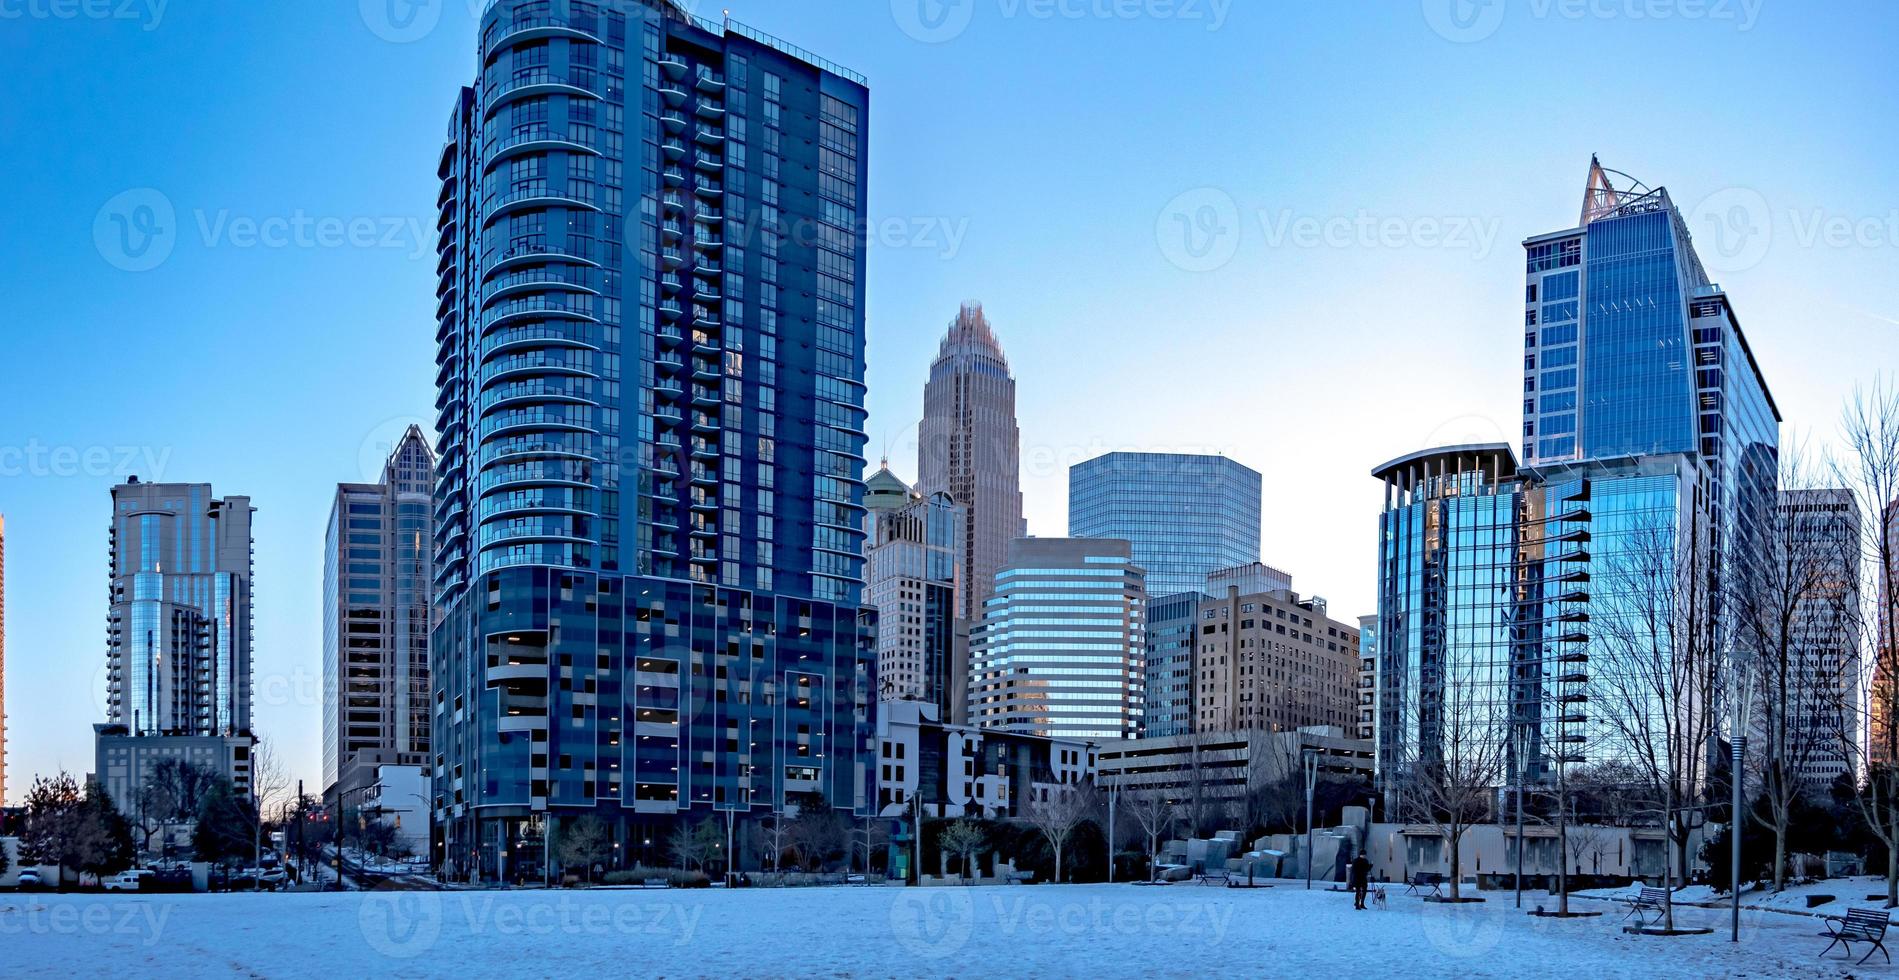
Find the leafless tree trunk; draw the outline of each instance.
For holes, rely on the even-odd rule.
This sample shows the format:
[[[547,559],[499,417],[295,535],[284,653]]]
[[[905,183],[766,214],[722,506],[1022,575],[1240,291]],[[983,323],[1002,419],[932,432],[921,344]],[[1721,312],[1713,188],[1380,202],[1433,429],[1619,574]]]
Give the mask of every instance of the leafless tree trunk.
[[[1160,839],[1169,832],[1178,818],[1176,807],[1159,787],[1133,791],[1124,795],[1121,807],[1132,815],[1141,832],[1146,838],[1150,869],[1150,880],[1152,880],[1158,864],[1158,847]]]
[[[1806,792],[1805,775],[1822,754],[1837,747],[1849,718],[1839,692],[1839,678],[1858,658],[1852,623],[1858,586],[1860,540],[1848,492],[1816,490],[1809,478],[1799,448],[1782,455],[1781,498],[1765,513],[1760,546],[1739,549],[1732,605],[1738,625],[1737,650],[1739,686],[1734,696],[1753,693],[1753,720],[1745,733],[1758,749],[1737,777],[1759,785],[1767,813],[1753,815],[1756,822],[1775,836],[1774,891],[1784,890],[1788,834],[1796,805]]]
[[[1064,849],[1070,836],[1082,823],[1095,818],[1099,805],[1098,794],[1092,783],[1065,783],[1046,788],[1046,798],[1033,798],[1023,810],[1023,817],[1045,837],[1054,853],[1055,883],[1061,882]]]
[[[1872,656],[1861,659],[1862,701],[1855,705],[1854,721],[1840,741],[1862,783],[1856,798],[1866,825],[1887,850],[1887,906],[1899,906],[1899,382],[1884,377],[1856,390],[1843,411],[1842,425],[1843,456],[1833,462],[1838,481],[1852,493],[1860,516],[1863,559],[1873,567],[1867,573],[1877,584],[1862,591],[1855,618],[1862,635],[1872,637]]]
[[[1409,819],[1435,827],[1449,851],[1449,880],[1451,901],[1461,900],[1461,847],[1463,835],[1492,811],[1494,794],[1507,775],[1510,732],[1508,666],[1493,662],[1489,644],[1464,642],[1452,636],[1435,674],[1423,683],[1405,728],[1417,736],[1415,752],[1396,777],[1403,787],[1402,806]]]
[[[267,813],[280,808],[291,783],[269,740],[259,736],[253,743],[251,754],[251,793],[254,806],[253,845],[254,865],[260,872],[253,884],[261,889],[261,880],[263,831]]]
[[[1721,696],[1729,675],[1726,643],[1716,632],[1715,575],[1706,514],[1693,505],[1680,507],[1676,520],[1658,514],[1637,519],[1637,526],[1611,531],[1617,539],[1605,547],[1607,568],[1596,578],[1592,672],[1595,676],[1596,704],[1614,744],[1608,753],[1629,761],[1640,776],[1669,841],[1665,886],[1672,896],[1664,907],[1664,928],[1674,929],[1672,893],[1685,879],[1693,812],[1705,789],[1710,757],[1719,733]]]

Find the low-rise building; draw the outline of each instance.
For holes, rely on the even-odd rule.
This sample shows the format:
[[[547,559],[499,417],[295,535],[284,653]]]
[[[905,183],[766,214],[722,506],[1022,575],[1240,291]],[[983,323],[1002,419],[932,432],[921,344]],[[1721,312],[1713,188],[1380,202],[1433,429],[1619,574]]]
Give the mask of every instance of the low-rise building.
[[[1019,808],[1033,795],[1054,786],[1082,782],[1094,777],[1098,752],[1096,743],[1081,739],[1045,737],[943,722],[938,705],[924,701],[889,701],[879,704],[877,796],[880,815],[896,818],[912,817],[920,804],[925,819],[971,815],[992,819],[1019,817]],[[1112,741],[1103,744],[1134,744]]]
[[[1104,743],[1097,757],[1097,783],[1123,793],[1159,790],[1175,803],[1199,807],[1215,823],[1236,823],[1244,816],[1247,793],[1301,774],[1306,753],[1315,753],[1320,778],[1339,780],[1363,780],[1369,785],[1375,770],[1375,743],[1352,737],[1337,726],[1314,726],[1286,732],[1244,731],[1216,733],[1200,732],[1162,738]]]

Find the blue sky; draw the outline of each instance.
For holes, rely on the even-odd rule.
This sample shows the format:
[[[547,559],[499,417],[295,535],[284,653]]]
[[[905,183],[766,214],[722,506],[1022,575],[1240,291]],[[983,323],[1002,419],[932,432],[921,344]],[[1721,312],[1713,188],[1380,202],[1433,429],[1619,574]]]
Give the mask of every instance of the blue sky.
[[[1371,611],[1378,461],[1433,444],[1508,438],[1517,430],[1521,239],[1575,223],[1589,154],[1672,191],[1736,306],[1792,430],[1823,443],[1853,382],[1899,362],[1899,189],[1890,52],[1899,35],[1899,8],[1884,2],[1757,0],[1439,0],[1301,4],[1242,0],[729,0],[731,16],[868,74],[872,84],[871,451],[911,477],[921,384],[937,339],[961,300],[985,301],[1020,381],[1027,509],[1033,533],[1064,533],[1066,465],[1114,448],[1225,452],[1265,473],[1265,555],[1346,619]],[[405,423],[432,419],[434,165],[452,96],[474,71],[474,0],[433,0],[391,16],[385,1],[0,0],[0,333],[0,512],[7,516],[9,796],[21,796],[32,772],[91,769],[90,723],[101,719],[108,488],[125,475],[204,482],[257,503],[257,720],[304,779],[319,780],[320,544],[334,483],[368,478]]]

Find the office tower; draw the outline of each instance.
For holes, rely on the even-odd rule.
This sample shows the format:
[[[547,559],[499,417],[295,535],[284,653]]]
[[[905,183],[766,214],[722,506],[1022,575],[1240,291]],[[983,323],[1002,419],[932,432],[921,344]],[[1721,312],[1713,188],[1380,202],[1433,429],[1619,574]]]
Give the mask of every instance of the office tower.
[[[324,702],[323,787],[360,788],[359,781],[344,778],[351,768],[384,765],[427,767],[429,758],[430,689],[428,663],[433,551],[432,494],[434,457],[419,427],[411,425],[393,451],[377,483],[338,485],[326,536],[323,593],[324,659]]]
[[[1020,486],[1020,436],[1016,418],[1016,384],[1000,346],[979,303],[964,305],[942,341],[926,386],[919,442],[918,493],[947,493],[968,512],[962,565],[965,583],[961,614],[973,629],[982,618],[983,603],[994,591],[996,573],[1008,559],[1011,541],[1026,535]]]
[[[251,729],[252,597],[252,508],[248,497],[216,498],[209,484],[141,483],[135,477],[111,491],[113,510],[109,552],[108,724],[133,736],[248,736]]]
[[[1058,738],[1136,738],[1143,712],[1147,611],[1144,571],[1132,560],[1129,542],[1106,539],[1021,539],[1013,542],[980,626],[971,631],[970,719],[973,725]]]
[[[1148,644],[1145,660],[1145,709],[1140,738],[1161,738],[1192,733],[1194,728],[1195,674],[1194,669],[1201,603],[1212,601],[1207,594],[1196,591],[1151,598],[1147,632]]]
[[[1856,500],[1846,489],[1781,490],[1769,568],[1756,577],[1757,595],[1744,611],[1766,663],[1756,673],[1756,705],[1750,737],[1766,757],[1782,759],[1814,799],[1826,799],[1836,778],[1856,768],[1861,671],[1860,592],[1861,525]]]
[[[878,613],[877,666],[881,699],[925,700],[939,707],[937,718],[948,724],[962,724],[967,709],[968,629],[958,614],[960,584],[957,565],[964,542],[964,510],[946,494],[917,495],[885,467],[868,479],[865,497],[870,523],[865,570],[865,605]]]
[[[6,732],[5,667],[5,526],[4,515],[0,515],[0,805],[6,805]]]
[[[1260,561],[1262,481],[1260,474],[1225,457],[1160,453],[1115,452],[1072,466],[1069,475],[1069,534],[1073,537],[1119,538],[1132,542],[1135,562],[1147,570],[1149,593],[1158,596],[1204,589],[1210,572]]]
[[[1740,638],[1736,601],[1749,592],[1750,557],[1766,553],[1778,479],[1778,413],[1728,293],[1707,278],[1684,221],[1666,188],[1651,188],[1592,159],[1579,227],[1527,239],[1524,354],[1524,462],[1541,487],[1526,503],[1527,526],[1540,528],[1561,513],[1586,537],[1589,560],[1553,564],[1526,559],[1525,573],[1576,602],[1539,610],[1543,658],[1555,656],[1564,637],[1582,637],[1566,655],[1585,658],[1592,681],[1590,710],[1561,712],[1588,719],[1564,754],[1593,759],[1670,756],[1636,731],[1658,728],[1634,722],[1685,695],[1666,696],[1631,638],[1656,621],[1672,623],[1668,656],[1685,676],[1698,674],[1727,638]],[[1559,581],[1585,563],[1592,577],[1587,588],[1565,589]],[[1698,710],[1717,710],[1717,696],[1690,698]],[[1670,568],[1668,596],[1653,586]]]
[[[1514,630],[1520,608],[1518,573],[1526,489],[1510,446],[1496,444],[1449,447],[1410,454],[1377,467],[1372,474],[1384,484],[1384,504],[1379,524],[1375,726],[1379,772],[1388,792],[1414,766],[1443,759],[1447,746],[1480,739],[1485,731],[1506,740],[1519,702],[1530,702],[1528,677],[1521,688],[1512,685],[1513,666],[1531,669],[1533,643],[1519,641]]]
[[[1246,594],[1231,585],[1223,593],[1199,602],[1193,682],[1194,730],[1200,732],[1289,731],[1318,725],[1343,730],[1355,728],[1358,716],[1359,637],[1357,628],[1329,618],[1325,600],[1286,590]]]
[[[838,811],[870,813],[875,699],[874,618],[862,609],[864,530],[864,233],[869,97],[863,78],[741,24],[697,19],[670,1],[497,0],[481,16],[478,84],[458,96],[441,159],[435,587],[439,619],[431,645],[435,809],[453,874],[543,878],[564,822],[588,814],[605,820],[617,843],[663,838],[677,821],[733,814],[741,859],[755,863],[757,820],[819,793]]]

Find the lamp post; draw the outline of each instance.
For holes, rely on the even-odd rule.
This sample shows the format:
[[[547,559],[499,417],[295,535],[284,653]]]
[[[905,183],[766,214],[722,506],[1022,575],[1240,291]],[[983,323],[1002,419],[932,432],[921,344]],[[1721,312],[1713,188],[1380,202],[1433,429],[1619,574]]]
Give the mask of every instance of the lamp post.
[[[1516,847],[1514,875],[1516,908],[1521,909],[1522,903],[1523,854],[1525,849],[1523,795],[1524,791],[1523,766],[1527,740],[1525,731],[1520,724],[1515,733],[1514,741],[1515,795],[1515,839]]]
[[[1317,753],[1308,747],[1304,752],[1307,826],[1306,857],[1306,890],[1311,890],[1315,860],[1313,845],[1314,802],[1317,770]]]
[[[1729,686],[1734,702],[1731,741],[1730,779],[1731,785],[1731,811],[1728,830],[1730,837],[1731,943],[1738,943],[1740,922],[1741,836],[1744,808],[1744,769],[1746,736],[1751,720],[1753,672],[1738,664],[1735,668],[1736,678]]]

